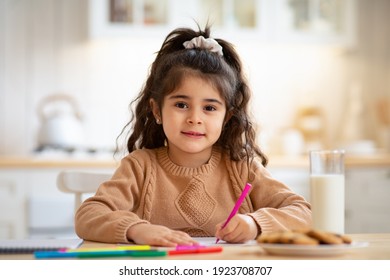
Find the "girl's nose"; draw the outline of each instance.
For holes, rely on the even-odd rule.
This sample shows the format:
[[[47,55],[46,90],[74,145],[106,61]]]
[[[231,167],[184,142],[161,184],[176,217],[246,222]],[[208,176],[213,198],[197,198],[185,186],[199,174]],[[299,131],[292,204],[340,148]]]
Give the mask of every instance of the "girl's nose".
[[[200,117],[200,113],[195,111],[191,111],[193,112],[190,112],[187,119],[187,123],[192,124],[201,124],[202,122],[201,118]]]

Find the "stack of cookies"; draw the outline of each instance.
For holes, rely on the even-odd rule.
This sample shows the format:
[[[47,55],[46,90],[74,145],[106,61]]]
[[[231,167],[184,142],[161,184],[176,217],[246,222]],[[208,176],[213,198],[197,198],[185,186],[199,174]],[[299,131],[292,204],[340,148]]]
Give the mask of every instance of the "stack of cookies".
[[[312,229],[307,229],[303,230],[281,231],[267,233],[262,233],[257,239],[257,243],[264,243],[287,244],[308,245],[331,244],[335,245],[338,244],[349,244],[352,242],[351,238],[346,235],[339,234]]]

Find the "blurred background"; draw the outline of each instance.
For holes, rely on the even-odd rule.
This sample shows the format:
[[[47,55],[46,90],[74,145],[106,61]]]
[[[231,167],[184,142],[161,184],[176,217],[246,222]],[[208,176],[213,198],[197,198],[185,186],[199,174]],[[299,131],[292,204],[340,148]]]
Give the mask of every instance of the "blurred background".
[[[389,150],[390,50],[390,1],[384,0],[244,0],[192,0],[186,1],[164,0],[0,0],[0,155],[28,155],[45,145],[75,143],[89,150],[104,151],[115,147],[115,139],[129,118],[128,104],[138,93],[146,78],[149,67],[165,36],[174,28],[183,26],[195,27],[195,19],[202,27],[208,19],[213,26],[212,35],[231,41],[241,54],[253,92],[252,109],[260,129],[259,140],[268,154],[300,154],[317,147],[335,148],[343,146],[359,153],[375,153]],[[62,114],[62,121],[76,110],[80,115],[80,122],[57,127],[57,134],[62,126],[71,134],[82,127],[83,139],[70,135],[68,140],[61,141],[50,136],[49,120],[56,113]],[[69,97],[46,98],[58,94]]]
[[[259,129],[258,141],[270,158],[270,167],[277,178],[286,182],[307,197],[308,191],[308,151],[312,149],[328,149],[343,148],[357,160],[347,162],[346,211],[346,232],[389,231],[388,216],[390,211],[387,200],[390,192],[390,0],[117,0],[0,0],[0,213],[0,236],[13,237],[53,233],[66,225],[72,229],[72,212],[67,210],[52,212],[55,208],[72,209],[70,197],[60,196],[54,184],[59,171],[68,168],[111,169],[116,166],[112,156],[117,137],[130,117],[129,105],[142,88],[150,66],[166,35],[176,27],[196,27],[195,21],[203,27],[207,21],[212,24],[212,36],[230,41],[235,45],[242,58],[253,93],[251,108]],[[64,159],[73,159],[72,163],[63,163]],[[101,165],[97,165],[98,160],[105,160]]]

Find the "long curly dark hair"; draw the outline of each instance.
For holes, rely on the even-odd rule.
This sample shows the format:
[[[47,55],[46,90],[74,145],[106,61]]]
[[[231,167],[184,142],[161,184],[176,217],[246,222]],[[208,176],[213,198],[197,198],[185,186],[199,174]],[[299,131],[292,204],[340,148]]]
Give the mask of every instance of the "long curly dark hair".
[[[129,122],[125,125],[118,138],[126,131],[128,131],[127,149],[129,153],[139,148],[157,148],[165,145],[166,138],[162,126],[157,124],[153,115],[150,103],[151,98],[155,100],[161,110],[164,97],[179,87],[183,79],[188,75],[197,76],[208,81],[216,87],[225,101],[227,108],[227,113],[231,116],[226,123],[216,144],[226,151],[232,160],[253,159],[256,155],[260,157],[263,165],[267,165],[268,159],[256,143],[256,135],[254,127],[248,112],[248,103],[250,99],[251,93],[243,71],[241,61],[233,45],[223,39],[215,39],[223,49],[223,57],[208,50],[198,48],[186,49],[182,44],[199,36],[210,39],[210,27],[206,26],[203,31],[198,25],[198,31],[187,28],[177,28],[167,35],[152,65],[146,82],[139,94],[130,104],[130,109],[135,104],[135,109]]]

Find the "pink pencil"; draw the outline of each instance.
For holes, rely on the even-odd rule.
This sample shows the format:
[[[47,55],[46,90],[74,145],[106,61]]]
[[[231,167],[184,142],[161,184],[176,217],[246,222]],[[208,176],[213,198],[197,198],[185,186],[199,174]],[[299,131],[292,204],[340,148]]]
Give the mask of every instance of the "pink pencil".
[[[225,222],[222,227],[222,229],[226,227],[226,226],[235,214],[236,214],[245,198],[247,195],[251,187],[252,187],[250,183],[247,183],[245,187],[235,205],[233,209]],[[217,237],[216,243],[220,242],[219,241],[219,239]]]

